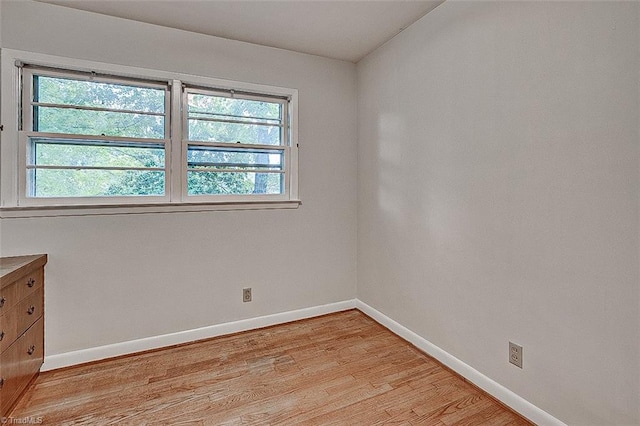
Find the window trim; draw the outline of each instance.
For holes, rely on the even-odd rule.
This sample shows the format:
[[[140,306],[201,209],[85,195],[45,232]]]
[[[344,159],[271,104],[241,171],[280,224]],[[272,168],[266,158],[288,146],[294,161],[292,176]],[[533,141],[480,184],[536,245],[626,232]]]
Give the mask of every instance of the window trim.
[[[5,127],[1,134],[0,155],[0,217],[21,217],[66,215],[73,214],[117,214],[157,212],[296,208],[301,204],[298,193],[298,91],[295,89],[156,70],[61,57],[51,55],[8,49],[0,49],[0,57],[2,96],[0,123]],[[99,197],[84,198],[74,197],[58,199],[26,197],[26,172],[26,141],[18,139],[29,134],[18,130],[20,103],[20,73],[17,64],[27,64],[50,69],[74,70],[83,73],[95,72],[100,78],[112,76],[123,81],[130,79],[132,83],[141,80],[151,83],[169,82],[169,114],[174,118],[168,125],[169,133],[164,136],[169,145],[166,152],[166,197],[152,200],[152,196]],[[182,83],[192,87],[223,92],[250,93],[289,99],[289,145],[285,147],[287,186],[285,194],[186,196],[186,145],[182,139]]]

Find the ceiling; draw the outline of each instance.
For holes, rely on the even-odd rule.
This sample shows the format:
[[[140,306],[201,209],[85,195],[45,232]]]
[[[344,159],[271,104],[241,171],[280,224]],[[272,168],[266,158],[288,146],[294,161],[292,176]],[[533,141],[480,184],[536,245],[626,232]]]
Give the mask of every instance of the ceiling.
[[[356,62],[443,2],[445,0],[292,0],[286,1],[264,0],[37,0],[43,2],[123,18],[215,36],[348,61]]]

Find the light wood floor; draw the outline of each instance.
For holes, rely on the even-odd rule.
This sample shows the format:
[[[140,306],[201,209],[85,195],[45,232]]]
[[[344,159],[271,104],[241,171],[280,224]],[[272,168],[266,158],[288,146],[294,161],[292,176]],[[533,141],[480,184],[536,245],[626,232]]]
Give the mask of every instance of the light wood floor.
[[[44,424],[59,425],[63,424],[200,425],[244,424],[323,425],[364,425],[387,424],[410,425],[531,425],[523,419],[358,311],[344,312],[171,348],[41,374],[12,413],[13,418],[43,417]]]

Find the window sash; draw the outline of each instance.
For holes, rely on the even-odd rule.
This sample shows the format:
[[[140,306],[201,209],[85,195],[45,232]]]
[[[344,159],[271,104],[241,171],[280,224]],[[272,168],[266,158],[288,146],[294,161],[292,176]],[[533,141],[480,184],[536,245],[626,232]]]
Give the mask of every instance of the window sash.
[[[168,190],[170,177],[168,165],[169,161],[166,142],[161,140],[141,142],[126,140],[133,147],[155,147],[164,151],[164,167],[109,166],[75,165],[54,164],[52,165],[36,164],[32,147],[34,139],[52,139],[56,141],[77,141],[81,146],[83,140],[81,136],[75,135],[64,135],[64,139],[61,135],[42,134],[35,132],[19,132],[19,155],[22,160],[19,164],[18,189],[20,205],[62,205],[69,204],[86,205],[109,204],[134,204],[142,202],[151,203],[169,202]],[[32,180],[34,172],[47,170],[54,171],[83,171],[87,172],[96,171],[115,172],[120,171],[164,173],[164,194],[140,195],[116,194],[112,195],[70,196],[36,196],[36,188]],[[104,137],[101,141],[107,147],[111,145]],[[122,145],[122,141],[116,145]]]
[[[29,66],[24,66],[22,70],[21,99],[21,119],[19,136],[20,154],[19,199],[25,204],[68,204],[130,203],[142,200],[146,202],[165,202],[169,200],[169,186],[170,154],[167,148],[170,144],[171,118],[171,102],[168,82],[161,83],[87,73]],[[163,112],[147,111],[139,111],[133,108],[126,109],[40,102],[35,100],[36,76],[57,78],[74,81],[101,83],[162,90],[164,94]],[[47,132],[34,130],[36,126],[33,107],[61,108],[79,111],[96,111],[164,117],[163,139],[155,138],[120,136],[111,136],[92,134]],[[164,176],[164,193],[151,195],[117,194],[82,196],[38,196],[35,177],[38,170],[44,171],[95,172],[162,172]],[[48,139],[53,144],[64,142],[91,145],[96,142],[101,142],[105,147],[126,145],[142,147],[158,147],[164,150],[164,167],[116,167],[107,165],[73,166],[62,164],[41,165],[36,163],[34,147],[38,140],[45,144]]]
[[[183,118],[182,122],[184,139],[191,141],[198,141],[189,135],[189,120],[198,120],[214,122],[244,124],[252,126],[271,126],[280,128],[280,144],[267,146],[289,146],[290,142],[289,109],[289,99],[279,96],[260,95],[213,88],[208,90],[183,85],[182,106],[183,104]],[[191,114],[209,114],[219,116],[226,115],[213,113],[208,111],[204,112],[200,111],[190,111],[189,107],[188,96],[194,94],[223,98],[253,101],[280,104],[281,115],[278,123],[271,123],[266,121],[275,121],[275,119],[261,118],[262,122],[252,121],[254,122],[240,120],[197,117],[192,117]],[[235,143],[235,141],[215,141],[218,143]],[[260,145],[258,144],[246,144],[249,145]]]
[[[171,126],[171,106],[170,87],[169,82],[161,83],[121,77],[109,76],[101,74],[72,71],[66,71],[43,67],[23,66],[22,70],[21,99],[21,105],[20,130],[34,132],[35,126],[33,113],[34,107],[57,108],[73,109],[83,111],[97,111],[164,117],[164,141],[169,138]],[[164,90],[164,113],[106,108],[77,105],[45,103],[35,101],[34,84],[34,76],[39,76],[98,83],[112,84],[151,89]],[[141,137],[134,137],[131,139],[152,139]],[[98,135],[84,135],[88,136],[100,136]]]
[[[182,144],[182,164],[183,200],[187,202],[196,198],[208,200],[242,200],[250,197],[287,200],[291,194],[291,172],[290,121],[289,98],[280,96],[258,95],[254,93],[239,93],[233,90],[211,89],[182,85],[182,131],[183,135]],[[279,145],[225,141],[203,141],[192,138],[189,132],[189,124],[192,119],[191,114],[202,114],[204,111],[191,111],[189,107],[189,94],[194,94],[224,98],[263,102],[279,104],[280,112],[279,123],[268,124],[248,121],[212,118],[206,120],[214,122],[243,124],[249,126],[257,126],[266,125],[279,127]],[[233,173],[258,173],[281,174],[280,182],[281,192],[277,194],[192,194],[189,189],[189,173],[206,173],[208,172]],[[241,152],[252,152],[257,150],[272,151],[278,151],[282,153],[281,167],[277,170],[273,170],[252,168],[249,162],[245,163],[243,168],[206,169],[189,167],[188,154],[192,147],[218,148],[222,150],[232,149]],[[206,111],[207,115],[224,116],[223,111]],[[266,121],[268,117],[262,117],[260,119]],[[198,120],[205,120],[199,116]],[[268,119],[274,121],[277,119]]]

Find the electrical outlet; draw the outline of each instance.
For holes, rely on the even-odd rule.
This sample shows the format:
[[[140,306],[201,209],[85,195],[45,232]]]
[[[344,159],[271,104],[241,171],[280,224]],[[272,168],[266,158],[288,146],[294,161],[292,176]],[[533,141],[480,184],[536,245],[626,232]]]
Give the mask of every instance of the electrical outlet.
[[[522,346],[516,344],[509,341],[509,362],[515,365],[520,368],[523,368],[523,350]]]
[[[251,302],[252,300],[252,289],[250,288],[244,288],[243,291],[243,302]]]

